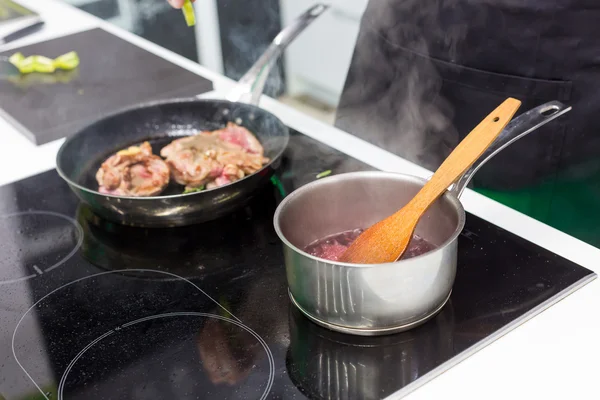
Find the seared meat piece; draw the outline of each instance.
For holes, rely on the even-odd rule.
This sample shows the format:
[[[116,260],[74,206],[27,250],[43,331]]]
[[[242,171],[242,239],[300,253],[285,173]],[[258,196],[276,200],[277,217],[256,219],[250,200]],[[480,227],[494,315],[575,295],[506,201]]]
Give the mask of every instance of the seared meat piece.
[[[194,136],[177,139],[162,149],[161,154],[170,166],[173,179],[178,183],[186,186],[186,191],[204,186],[209,189],[231,183],[257,171],[268,161],[263,155],[264,150],[254,135],[245,128],[229,123],[226,128],[210,132],[202,132]]]
[[[96,175],[100,193],[125,196],[151,196],[156,195],[163,191],[169,183],[170,173],[168,165],[159,157],[152,154],[152,148],[148,142],[144,142],[142,145],[129,147],[128,149],[122,150],[107,159],[101,166]]]
[[[234,144],[243,148],[249,153],[263,156],[264,150],[262,146],[255,136],[247,129],[230,122],[229,122],[225,128],[215,131],[218,135],[220,139],[226,142]]]

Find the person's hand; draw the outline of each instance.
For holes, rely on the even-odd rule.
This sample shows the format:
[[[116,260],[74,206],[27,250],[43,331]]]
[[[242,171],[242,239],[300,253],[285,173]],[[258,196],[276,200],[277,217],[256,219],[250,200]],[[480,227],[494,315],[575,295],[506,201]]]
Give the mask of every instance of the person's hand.
[[[173,7],[177,9],[181,9],[185,0],[167,0],[168,3]],[[192,3],[196,1],[195,0],[191,0]]]

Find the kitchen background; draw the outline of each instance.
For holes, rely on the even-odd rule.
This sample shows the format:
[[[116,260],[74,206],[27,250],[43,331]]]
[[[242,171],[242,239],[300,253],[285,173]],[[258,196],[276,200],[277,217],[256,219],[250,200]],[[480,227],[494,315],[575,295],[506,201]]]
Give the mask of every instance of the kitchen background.
[[[262,53],[280,29],[313,4],[316,0],[199,0],[195,3],[197,26],[191,29],[185,25],[181,11],[172,9],[165,0],[62,0],[199,63],[208,68],[237,80]],[[369,0],[329,0],[332,8],[320,18],[288,48],[284,57],[272,73],[266,90],[267,94],[312,116],[329,123],[333,123],[336,107],[343,87],[359,28],[360,19]]]
[[[186,26],[181,10],[174,9],[164,0],[61,0],[194,61],[216,72],[237,80],[255,62],[282,28],[319,0],[196,0],[195,7],[197,25],[192,28]],[[289,46],[269,77],[266,89],[268,95],[328,124],[334,124],[339,100],[350,64],[363,15],[369,0],[325,0],[332,7],[321,16]],[[552,165],[545,166],[551,171],[532,187],[523,188],[507,178],[507,190],[491,190],[483,185],[475,189],[480,193],[538,220],[595,246],[600,246],[600,214],[596,212],[600,196],[600,159],[590,149],[577,145],[571,147],[586,156],[580,161],[575,161],[574,151],[561,145],[570,142],[559,138],[554,145],[544,139],[541,132],[525,139],[516,147],[511,147],[512,157],[530,161],[542,153],[540,160],[550,160]],[[417,122],[435,123],[428,113],[416,112],[412,120],[409,113],[396,120],[389,118],[390,113],[364,118],[365,126],[358,126],[357,119],[351,121],[349,126],[338,126],[362,138],[372,136],[374,143],[376,131],[387,132],[396,127],[395,123],[405,120],[407,125]],[[400,149],[421,158],[417,163],[423,163],[430,153],[418,146],[431,146],[432,142],[410,143],[415,150],[408,152],[406,144],[398,142],[398,147],[385,139],[378,145],[400,155]],[[561,125],[544,128],[545,134],[556,138],[576,128],[572,113],[562,120]],[[389,128],[373,129],[372,121],[389,121]],[[531,100],[527,108],[562,96]],[[516,169],[514,174],[536,174],[536,168]],[[579,143],[578,134],[570,134],[570,141]],[[599,142],[591,134],[586,136],[597,146]],[[493,72],[481,71],[481,76],[495,76]],[[504,77],[512,82],[526,82],[526,80]],[[461,92],[449,89],[457,99]],[[435,143],[446,146],[436,137]],[[518,92],[530,90],[524,86]],[[415,0],[409,4],[422,4]],[[380,65],[368,58],[375,66]],[[383,3],[387,0],[372,0]]]

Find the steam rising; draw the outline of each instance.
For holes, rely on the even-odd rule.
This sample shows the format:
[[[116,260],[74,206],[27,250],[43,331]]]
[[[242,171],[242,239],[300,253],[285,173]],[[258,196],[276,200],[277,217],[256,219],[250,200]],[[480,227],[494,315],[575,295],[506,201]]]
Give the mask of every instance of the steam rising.
[[[251,17],[245,16],[242,12],[247,12],[247,8],[235,12],[235,1],[229,1],[228,7],[223,8],[223,14],[220,18],[229,18],[226,24],[227,28],[223,30],[224,38],[223,46],[228,47],[227,42],[231,47],[231,53],[224,59],[226,75],[235,80],[241,78],[260,57],[271,43],[272,40],[282,28],[279,13],[275,3],[271,0],[267,1],[260,1],[254,0],[246,7],[252,7],[253,13]],[[264,94],[275,97],[281,93],[284,86],[281,63],[277,60],[268,77],[265,87]]]
[[[370,1],[363,20],[342,100],[338,109],[336,126],[429,169],[435,169],[458,143],[460,137],[452,123],[453,108],[440,94],[442,81],[433,60],[429,58],[430,50],[427,43],[432,43],[432,38],[453,59],[466,34],[466,26],[443,27],[442,16],[450,14],[457,1],[438,2],[426,0],[377,0]],[[410,21],[402,21],[403,17],[410,17]]]

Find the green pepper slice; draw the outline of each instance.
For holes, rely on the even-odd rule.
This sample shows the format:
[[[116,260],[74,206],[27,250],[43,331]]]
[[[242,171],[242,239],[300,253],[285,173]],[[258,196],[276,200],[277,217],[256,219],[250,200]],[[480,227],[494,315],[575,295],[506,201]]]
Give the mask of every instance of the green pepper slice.
[[[20,73],[25,74],[31,73],[35,71],[35,58],[32,56],[28,56],[30,57],[26,57],[21,60],[15,65],[18,69]]]
[[[44,73],[53,73],[56,69],[54,62],[52,59],[42,56],[32,56],[34,60],[33,63],[33,67],[35,72]]]
[[[9,58],[9,62],[17,68],[21,74],[26,74],[34,72],[43,73],[53,73],[57,69],[68,70],[72,70],[79,66],[79,58],[76,52],[73,51],[62,55],[53,60],[44,56],[36,55],[25,57],[19,52],[14,54]]]
[[[329,176],[332,172],[331,170],[326,170],[316,175],[316,179],[320,179]]]
[[[183,14],[188,27],[194,26],[195,24],[195,15],[193,6],[190,0],[185,0],[185,1],[182,7]]]
[[[25,58],[23,54],[19,52],[18,52],[9,57],[9,62],[18,68],[18,66]]]
[[[58,57],[54,60],[54,66],[61,69],[66,70],[70,70],[74,69],[79,66],[80,60],[78,54],[74,51],[69,52]]]
[[[205,189],[205,185],[201,185],[201,186],[194,188],[186,188],[183,193],[185,194],[199,192],[204,190]]]

